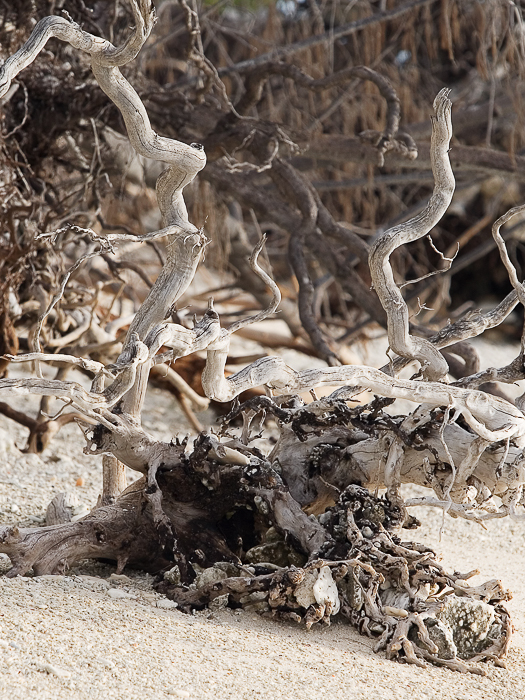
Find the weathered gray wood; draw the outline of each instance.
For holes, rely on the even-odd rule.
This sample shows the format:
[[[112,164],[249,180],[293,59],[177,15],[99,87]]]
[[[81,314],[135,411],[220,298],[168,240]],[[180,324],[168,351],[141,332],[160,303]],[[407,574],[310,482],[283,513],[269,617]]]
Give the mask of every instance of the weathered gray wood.
[[[418,360],[422,366],[424,376],[431,380],[438,380],[445,376],[448,370],[448,365],[439,351],[425,339],[412,336],[409,332],[409,310],[395,281],[390,263],[390,257],[395,250],[402,245],[416,240],[428,234],[444,215],[452,199],[455,187],[455,182],[448,154],[450,141],[452,134],[450,91],[443,88],[434,101],[435,114],[432,119],[431,162],[435,183],[433,194],[424,210],[415,217],[385,232],[374,244],[369,255],[369,265],[374,287],[388,318],[388,336],[391,349],[402,357]]]
[[[103,457],[103,488],[101,498],[101,505],[109,505],[114,504],[127,485],[126,480],[126,469],[124,465],[112,455],[105,454]]]

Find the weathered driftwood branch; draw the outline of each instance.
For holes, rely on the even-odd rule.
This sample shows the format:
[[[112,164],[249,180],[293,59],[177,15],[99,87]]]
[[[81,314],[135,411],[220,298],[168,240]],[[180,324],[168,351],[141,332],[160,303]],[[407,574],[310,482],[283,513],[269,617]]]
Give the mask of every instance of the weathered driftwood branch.
[[[73,23],[61,17],[48,17],[38,23],[24,46],[4,63],[0,71],[0,97],[6,94],[15,76],[34,60],[52,36],[67,42],[90,55],[93,72],[100,86],[121,111],[131,143],[140,155],[164,162],[169,166],[157,181],[157,198],[166,226],[162,234],[169,236],[168,257],[161,273],[131,325],[120,360],[121,364],[136,348],[136,339],[143,340],[153,326],[163,321],[170,309],[192,280],[206,241],[200,232],[189,222],[182,192],[185,187],[205,165],[207,159],[200,144],[187,145],[181,142],[159,136],[152,129],[145,107],[136,92],[120,72],[119,68],[133,60],[147,39],[154,23],[155,15],[150,0],[132,0],[131,6],[135,22],[134,32],[122,47],[116,48],[109,42],[89,34]],[[144,396],[149,368],[147,364],[138,369],[128,387],[129,391],[123,402],[122,410],[138,420]]]
[[[498,326],[513,310],[520,301],[525,307],[525,292],[522,284],[518,278],[516,269],[509,257],[504,240],[500,233],[501,227],[516,215],[524,212],[524,205],[510,209],[492,225],[492,233],[502,260],[507,270],[511,284],[515,288],[494,309],[483,314],[478,311],[471,312],[464,318],[449,324],[433,336],[428,338],[429,342],[438,349],[448,348],[453,351],[453,347],[456,343],[481,335],[484,331]],[[523,378],[523,362],[518,358],[506,368],[485,370],[473,376],[468,376],[455,384],[458,386],[467,386],[474,387],[489,381],[500,381],[509,383]],[[386,366],[382,369],[388,372],[390,368],[397,372],[403,368],[409,362],[411,358],[396,358],[390,367]]]
[[[372,248],[369,258],[370,270],[374,287],[387,314],[388,320],[388,336],[391,349],[399,355],[411,359],[416,359],[421,363],[424,376],[432,380],[438,380],[445,376],[448,370],[447,363],[437,349],[429,341],[409,335],[409,310],[395,282],[392,269],[389,260],[392,253],[401,245],[418,239],[427,234],[440,221],[451,201],[455,187],[455,183],[448,155],[450,140],[452,136],[451,113],[451,104],[448,98],[450,90],[444,89],[437,96],[434,103],[435,116],[431,119],[433,126],[431,148],[432,168],[435,180],[434,192],[426,208],[416,217],[385,232],[376,242]]]
[[[455,409],[467,422],[477,434],[493,441],[504,439],[510,436],[519,437],[525,435],[525,417],[520,410],[505,400],[476,391],[460,390],[456,387],[434,382],[422,382],[392,378],[379,370],[362,366],[348,366],[308,370],[296,372],[286,365],[282,359],[275,357],[262,358],[233,376],[226,378],[224,372],[228,351],[228,339],[218,339],[208,349],[208,362],[202,380],[206,395],[219,401],[229,401],[250,387],[264,384],[279,394],[293,394],[321,386],[349,385],[348,398],[366,389],[378,395],[394,399],[399,398],[436,407],[445,405]]]
[[[501,324],[515,308],[519,301],[516,291],[511,291],[498,305],[488,312],[482,314],[480,310],[471,311],[464,317],[446,326],[433,335],[429,331],[427,340],[438,349],[449,349],[450,352],[454,352],[455,347],[468,339],[477,337],[486,331]],[[387,373],[398,372],[410,363],[410,358],[395,357],[392,362],[380,368]],[[457,386],[477,386],[484,382],[480,381],[476,384],[470,384],[469,377],[456,382]],[[514,377],[510,382],[522,377]],[[493,381],[489,377],[483,381]]]
[[[499,368],[492,367],[469,376],[455,382],[454,385],[467,388],[475,388],[488,382],[492,382],[513,383],[520,380],[525,379],[525,359],[522,352],[520,355],[507,365]],[[515,402],[523,411],[523,405],[519,404],[518,398]]]
[[[140,480],[132,485],[120,498],[117,504],[107,505],[97,508],[79,521],[37,528],[20,529],[16,527],[0,527],[0,551],[8,555],[13,563],[13,568],[6,574],[10,577],[21,575],[32,569],[36,575],[59,573],[65,571],[70,564],[80,558],[108,558],[117,561],[119,571],[130,561],[146,567],[167,565],[158,548],[152,548],[150,544],[145,546],[146,539],[130,537],[130,532],[137,532],[139,507],[143,499],[142,490],[143,484]],[[139,524],[150,536],[150,543],[156,539],[157,535],[153,522],[145,520]]]
[[[114,504],[127,485],[126,481],[125,466],[112,455],[106,453],[103,457],[103,486],[100,500],[102,505],[109,505]]]
[[[525,290],[518,278],[516,269],[509,257],[504,240],[500,233],[501,227],[516,215],[525,211],[525,204],[511,209],[494,223],[492,227],[492,235],[497,244],[501,259],[504,264],[515,292],[521,304],[525,307]]]

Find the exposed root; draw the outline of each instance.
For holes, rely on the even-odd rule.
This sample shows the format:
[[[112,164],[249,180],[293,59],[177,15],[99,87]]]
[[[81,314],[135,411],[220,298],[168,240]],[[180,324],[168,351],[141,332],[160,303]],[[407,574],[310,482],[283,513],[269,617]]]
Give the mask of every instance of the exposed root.
[[[374,497],[367,490],[357,486],[348,486],[338,503],[320,518],[329,536],[318,558],[301,567],[285,567],[271,573],[271,564],[247,564],[232,575],[232,567],[220,562],[200,574],[193,586],[172,585],[164,579],[158,588],[175,600],[185,611],[206,606],[219,597],[223,604],[258,612],[267,617],[297,621],[309,629],[318,622],[330,624],[331,617],[338,612],[362,633],[377,639],[376,650],[386,649],[387,658],[400,660],[423,667],[429,662],[458,671],[485,675],[486,671],[474,664],[486,660],[498,661],[506,654],[511,634],[509,615],[501,603],[511,596],[496,580],[478,587],[470,587],[465,579],[478,572],[448,574],[436,561],[434,552],[424,546],[409,542],[404,542],[387,530],[399,524],[400,512],[387,500]]]
[[[466,580],[476,572],[448,574],[436,560],[434,552],[423,545],[402,541],[396,534],[405,518],[401,509],[386,498],[378,498],[360,486],[350,485],[342,492],[336,504],[317,517],[305,515],[268,461],[254,455],[235,464],[226,458],[226,449],[211,436],[202,435],[188,455],[184,445],[175,445],[166,454],[170,463],[158,462],[156,469],[124,492],[114,504],[97,508],[81,520],[39,528],[4,528],[0,533],[0,551],[8,554],[14,564],[8,576],[23,575],[32,568],[36,575],[62,572],[81,558],[115,559],[120,572],[127,563],[154,572],[169,570],[158,586],[185,610],[220,604],[241,607],[275,619],[295,620],[309,629],[316,623],[329,624],[338,613],[361,632],[377,641],[376,650],[386,650],[387,657],[421,665],[428,661],[462,671],[481,672],[474,662],[499,659],[506,654],[511,632],[510,618],[501,603],[511,597],[498,580],[471,588]],[[261,561],[263,555],[282,563]],[[267,530],[271,524],[274,535],[270,541]]]

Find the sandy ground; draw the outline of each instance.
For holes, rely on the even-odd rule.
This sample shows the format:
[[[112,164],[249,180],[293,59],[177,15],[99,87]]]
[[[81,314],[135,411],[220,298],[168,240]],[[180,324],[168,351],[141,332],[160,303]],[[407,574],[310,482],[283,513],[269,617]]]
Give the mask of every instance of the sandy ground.
[[[112,566],[88,562],[68,572],[68,576],[0,578],[0,699],[43,700],[118,698],[190,698],[287,700],[329,698],[477,700],[497,697],[522,700],[525,696],[525,572],[524,567],[525,523],[494,521],[485,530],[470,522],[447,519],[440,542],[441,513],[421,508],[416,514],[424,523],[412,537],[435,547],[450,570],[481,569],[480,581],[499,577],[515,596],[508,604],[516,629],[506,669],[485,665],[489,677],[465,675],[433,667],[422,669],[385,660],[384,654],[374,654],[371,642],[343,623],[334,622],[330,628],[315,626],[309,633],[294,625],[266,621],[256,615],[227,609],[207,611],[190,616],[181,614],[168,600],[152,591],[153,578],[127,569],[124,576],[116,577]],[[101,458],[82,455],[82,439],[76,426],[66,426],[42,457],[22,454],[18,448],[24,445],[27,430],[0,416],[0,524],[19,523],[24,526],[42,523],[47,505],[56,492],[74,491],[88,508],[95,503],[101,484]],[[145,427],[163,438],[188,429],[172,397],[155,389],[151,391],[145,414]],[[17,398],[17,408],[30,408],[32,398]],[[0,569],[5,571],[10,567],[7,559],[0,554]]]

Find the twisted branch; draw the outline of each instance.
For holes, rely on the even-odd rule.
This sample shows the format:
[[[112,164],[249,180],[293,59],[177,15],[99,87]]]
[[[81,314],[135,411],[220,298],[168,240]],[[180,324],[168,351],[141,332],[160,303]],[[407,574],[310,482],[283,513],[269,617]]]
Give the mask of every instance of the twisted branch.
[[[438,380],[445,376],[448,370],[448,365],[439,351],[427,340],[411,336],[409,332],[409,310],[395,282],[389,256],[401,245],[417,240],[427,234],[440,221],[451,201],[455,186],[455,182],[448,155],[449,145],[452,134],[451,115],[451,103],[448,98],[450,91],[443,88],[434,101],[435,114],[432,118],[431,160],[435,183],[434,192],[425,209],[414,218],[387,231],[376,241],[370,253],[369,264],[374,287],[388,316],[388,337],[391,349],[402,357],[418,360],[422,365],[424,376],[430,380]]]

